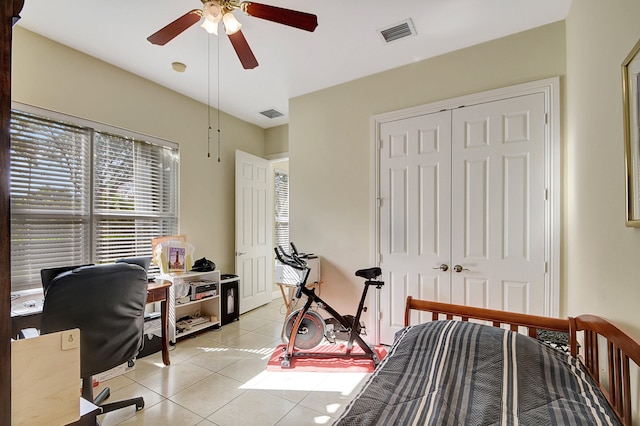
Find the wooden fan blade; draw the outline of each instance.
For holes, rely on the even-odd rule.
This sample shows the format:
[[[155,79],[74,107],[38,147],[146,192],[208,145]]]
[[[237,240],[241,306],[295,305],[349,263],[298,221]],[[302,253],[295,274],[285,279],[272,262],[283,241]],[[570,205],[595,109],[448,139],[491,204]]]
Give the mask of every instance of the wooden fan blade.
[[[235,50],[240,61],[245,69],[252,69],[258,66],[258,63],[248,43],[240,29],[235,33],[228,36]]]
[[[194,9],[164,27],[146,39],[153,44],[160,45],[164,45],[180,34],[188,28],[197,23],[201,19],[203,12],[199,9]]]
[[[318,24],[316,15],[259,3],[249,2],[241,2],[241,8],[247,15],[267,20],[289,26],[312,32],[314,31]]]

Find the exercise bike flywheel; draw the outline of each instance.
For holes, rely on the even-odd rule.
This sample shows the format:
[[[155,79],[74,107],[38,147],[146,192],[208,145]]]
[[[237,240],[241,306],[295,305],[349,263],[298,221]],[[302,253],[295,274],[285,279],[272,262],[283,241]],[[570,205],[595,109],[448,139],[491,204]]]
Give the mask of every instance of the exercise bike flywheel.
[[[325,322],[321,315],[314,311],[310,310],[305,313],[305,314],[295,336],[294,347],[303,350],[311,349],[319,345],[322,341],[325,335]],[[299,309],[291,313],[287,319],[285,326],[285,337],[289,340],[297,318],[303,309]]]

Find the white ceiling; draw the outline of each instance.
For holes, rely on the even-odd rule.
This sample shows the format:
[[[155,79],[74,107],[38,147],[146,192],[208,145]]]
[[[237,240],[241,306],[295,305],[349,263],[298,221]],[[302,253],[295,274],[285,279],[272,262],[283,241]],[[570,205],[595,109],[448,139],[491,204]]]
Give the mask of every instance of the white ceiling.
[[[242,30],[260,65],[252,71],[243,69],[226,35],[220,30],[220,38],[208,34],[198,25],[194,25],[164,46],[151,45],[145,38],[188,11],[203,7],[199,0],[26,0],[18,25],[202,102],[207,103],[243,120],[265,128],[288,123],[288,99],[297,96],[521,31],[564,19],[568,12],[571,0],[278,0],[261,0],[262,3],[317,14],[319,27],[311,33],[249,16],[236,9],[234,15],[243,25]],[[407,19],[412,18],[417,36],[385,44],[377,30]],[[284,117],[269,120],[258,112],[273,108],[283,113]],[[188,65],[184,74],[173,71],[171,65],[175,60]]]

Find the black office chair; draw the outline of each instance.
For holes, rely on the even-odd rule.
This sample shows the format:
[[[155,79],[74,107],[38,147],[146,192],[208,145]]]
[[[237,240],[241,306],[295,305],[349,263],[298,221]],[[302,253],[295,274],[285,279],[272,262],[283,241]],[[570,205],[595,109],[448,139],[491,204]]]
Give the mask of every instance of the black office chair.
[[[76,269],[80,267],[87,266],[92,266],[95,264],[84,264],[82,265],[67,266],[61,267],[49,268],[41,269],[40,273],[41,277],[41,281],[43,289],[43,294],[46,295],[49,285],[54,278],[62,273]]]
[[[134,358],[143,345],[144,310],[147,294],[147,278],[145,270],[141,266],[124,263],[106,265],[86,266],[62,273],[53,278],[47,287],[41,319],[41,334],[76,328],[80,328],[80,357],[83,397],[101,407],[104,413],[135,404],[137,410],[144,408],[144,401],[142,397],[105,404],[101,404],[110,394],[110,390],[106,387],[94,400],[93,395],[92,376],[108,370]]]

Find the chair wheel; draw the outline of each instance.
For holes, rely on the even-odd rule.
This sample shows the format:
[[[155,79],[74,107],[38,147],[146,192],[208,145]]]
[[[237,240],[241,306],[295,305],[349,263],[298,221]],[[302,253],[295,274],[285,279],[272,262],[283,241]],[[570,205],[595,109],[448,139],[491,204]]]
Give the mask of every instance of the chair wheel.
[[[144,407],[144,401],[140,402],[142,403],[136,404],[136,411],[139,411],[143,409]]]

